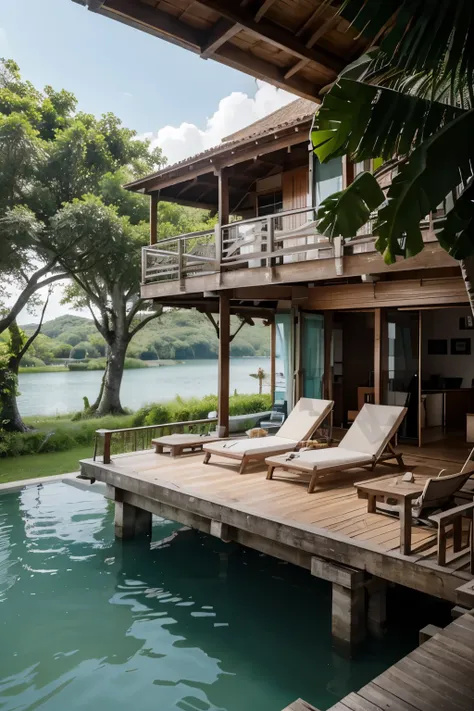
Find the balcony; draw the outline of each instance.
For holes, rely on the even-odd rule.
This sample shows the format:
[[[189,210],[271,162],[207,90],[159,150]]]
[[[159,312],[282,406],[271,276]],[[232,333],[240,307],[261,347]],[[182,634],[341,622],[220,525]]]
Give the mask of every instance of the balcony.
[[[183,292],[209,290],[213,288],[230,286],[234,279],[228,275],[237,271],[241,274],[244,282],[250,280],[254,286],[259,282],[248,274],[248,269],[264,283],[304,280],[310,269],[313,280],[367,273],[375,266],[383,270],[383,263],[375,248],[375,238],[367,227],[353,239],[336,238],[331,242],[325,237],[317,233],[314,208],[305,207],[265,216],[231,222],[211,230],[186,234],[162,240],[142,249],[142,296],[149,297]],[[426,242],[436,242],[431,218],[425,222],[424,238]],[[352,268],[346,275],[343,258],[359,256],[360,268]],[[160,290],[152,289],[153,285],[161,285]],[[410,266],[416,267],[411,259]]]

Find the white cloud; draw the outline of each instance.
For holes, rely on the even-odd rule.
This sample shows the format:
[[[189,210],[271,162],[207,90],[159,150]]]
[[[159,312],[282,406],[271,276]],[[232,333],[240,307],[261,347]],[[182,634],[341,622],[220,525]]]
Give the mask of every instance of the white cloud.
[[[0,27],[0,56],[4,56],[8,54],[9,49],[8,44],[8,38],[5,29]]]
[[[151,140],[153,148],[159,146],[168,160],[168,164],[172,164],[216,145],[226,136],[239,130],[287,104],[295,99],[294,95],[263,82],[257,81],[257,90],[253,98],[242,92],[234,92],[220,100],[217,110],[207,120],[204,128],[200,128],[194,124],[185,122],[178,126],[167,125],[155,132],[149,132],[139,137]]]

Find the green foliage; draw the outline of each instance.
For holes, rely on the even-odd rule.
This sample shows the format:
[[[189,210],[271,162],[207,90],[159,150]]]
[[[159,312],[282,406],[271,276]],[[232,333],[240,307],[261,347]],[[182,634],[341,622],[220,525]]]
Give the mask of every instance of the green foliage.
[[[217,350],[218,342],[214,327],[204,315],[194,311],[174,309],[164,312],[160,318],[145,326],[132,340],[127,350],[127,356],[136,360],[180,360],[198,358],[217,358]],[[87,343],[87,349],[93,348],[103,357],[105,353],[105,340],[97,333],[93,320],[77,316],[66,315],[44,323],[42,330],[44,335],[51,338],[50,347],[55,358],[69,357],[71,349],[67,344],[75,345]],[[270,329],[263,326],[257,319],[254,326],[245,325],[231,344],[231,353],[232,357],[253,356],[268,356],[270,352]],[[22,327],[29,336],[34,330],[34,323]],[[232,332],[237,329],[239,323],[237,317],[232,317]],[[64,352],[65,344],[68,349],[67,355],[59,355]],[[134,363],[132,367],[141,367]],[[54,351],[57,344],[58,352]]]
[[[315,153],[321,161],[344,154],[357,161],[382,157],[397,160],[397,171],[384,198],[373,177],[363,174],[348,188],[324,201],[318,213],[318,227],[328,236],[354,237],[358,229],[370,219],[374,218],[372,230],[378,237],[376,246],[390,265],[399,257],[408,258],[419,253],[424,247],[421,224],[428,214],[443,205],[452,204],[445,217],[434,226],[441,246],[457,260],[466,260],[474,255],[474,19],[471,0],[458,0],[448,3],[429,3],[422,0],[391,0],[381,3],[376,0],[347,0],[338,8],[341,14],[360,28],[366,37],[373,37],[378,47],[346,69],[325,96],[323,103],[314,120],[312,139]]]
[[[82,360],[86,358],[88,354],[88,349],[89,345],[88,342],[80,342],[71,348],[70,357],[77,360]]]
[[[75,447],[87,445],[92,449],[96,428],[115,428],[131,426],[131,415],[89,419],[73,422],[70,417],[65,416],[56,418],[26,418],[27,425],[35,429],[25,433],[8,433],[0,429],[0,457],[8,457],[32,454],[43,454],[51,452],[67,451]]]
[[[68,363],[67,367],[68,369],[69,370],[74,372],[79,371],[85,371],[89,369],[88,367],[88,363],[84,362],[79,362],[75,363]]]
[[[139,409],[133,417],[133,426],[150,425],[201,419],[207,419],[209,412],[217,410],[218,401],[216,396],[210,395],[202,398],[183,399],[179,397],[170,402],[147,405]],[[232,395],[229,400],[229,410],[231,415],[237,415],[252,414],[270,409],[271,403],[271,397],[267,394],[260,395]]]
[[[217,396],[207,396],[200,399],[195,398],[187,399],[177,398],[170,402],[145,406],[133,415],[111,416],[100,418],[89,418],[82,413],[80,419],[74,419],[69,416],[34,418],[25,418],[32,431],[24,433],[8,433],[0,429],[0,457],[9,457],[67,451],[75,447],[87,445],[92,448],[96,429],[102,428],[108,429],[174,422],[196,419],[206,419],[209,412],[217,409]],[[235,395],[230,397],[230,415],[250,414],[269,410],[271,403],[270,395]]]

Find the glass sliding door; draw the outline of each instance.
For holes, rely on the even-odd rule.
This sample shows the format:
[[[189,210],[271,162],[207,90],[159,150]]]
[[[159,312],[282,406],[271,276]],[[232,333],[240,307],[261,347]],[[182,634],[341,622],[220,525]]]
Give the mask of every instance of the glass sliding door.
[[[293,408],[293,383],[294,361],[293,338],[292,319],[290,313],[277,313],[275,317],[276,336],[275,391],[273,395],[274,402],[283,412],[288,413]]]
[[[387,369],[388,370],[386,384],[387,388],[384,399],[385,404],[402,406],[407,407],[407,414],[400,430],[400,435],[409,439],[419,440],[420,396],[419,367],[419,311],[387,311],[388,358]]]
[[[303,318],[302,323],[303,327],[302,336],[302,356],[303,384],[302,393],[304,397],[317,398],[322,398],[323,394],[324,358],[324,318],[321,314],[309,313],[302,313]]]

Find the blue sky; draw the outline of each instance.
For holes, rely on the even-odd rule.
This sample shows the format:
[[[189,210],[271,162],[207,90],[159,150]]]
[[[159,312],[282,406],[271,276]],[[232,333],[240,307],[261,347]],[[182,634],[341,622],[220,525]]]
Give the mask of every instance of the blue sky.
[[[192,53],[115,21],[93,13],[69,0],[0,0],[0,56],[14,59],[20,66],[23,76],[40,89],[48,84],[57,89],[64,88],[76,94],[79,109],[99,115],[110,110],[118,115],[125,125],[150,139],[153,145],[160,145],[170,164],[217,144],[225,136],[253,122],[295,98],[284,92],[210,60],[204,61]],[[61,291],[57,288],[49,305],[47,318],[52,318],[68,310],[59,304]],[[24,311],[19,320],[23,323],[38,319]]]
[[[185,120],[201,125],[207,116],[215,110],[220,99],[231,91],[241,91],[253,95],[257,87],[254,79],[210,60],[206,61],[191,53],[161,40],[91,12],[70,0],[0,0],[0,26],[3,30],[0,54],[9,56],[19,63],[23,73],[38,87],[48,84],[73,91],[78,98],[80,108],[98,114],[107,111],[113,111],[122,118],[125,124],[141,133],[168,124],[179,124]]]

